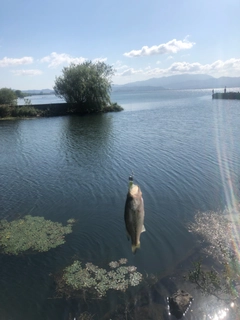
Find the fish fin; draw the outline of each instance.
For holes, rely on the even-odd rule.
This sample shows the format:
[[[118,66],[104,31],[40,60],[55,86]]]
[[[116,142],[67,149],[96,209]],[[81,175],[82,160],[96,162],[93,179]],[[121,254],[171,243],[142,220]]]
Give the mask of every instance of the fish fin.
[[[135,254],[138,248],[139,250],[140,248],[140,241],[139,244],[135,245],[132,245],[132,252]]]
[[[146,231],[145,226],[143,225],[141,233]]]

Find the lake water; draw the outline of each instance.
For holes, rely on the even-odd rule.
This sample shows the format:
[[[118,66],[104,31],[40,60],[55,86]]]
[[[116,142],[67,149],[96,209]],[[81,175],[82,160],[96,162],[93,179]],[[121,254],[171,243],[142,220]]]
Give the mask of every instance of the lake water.
[[[54,279],[48,274],[55,274],[73,262],[74,258],[80,259],[83,263],[90,262],[105,268],[110,261],[127,258],[130,265],[135,265],[141,273],[161,276],[173,272],[175,267],[188,256],[196,246],[196,238],[186,230],[188,223],[192,221],[197,211],[217,210],[232,205],[239,186],[240,168],[240,101],[228,100],[211,100],[211,90],[171,91],[131,93],[113,93],[112,100],[117,102],[126,110],[122,112],[80,117],[72,116],[0,122],[0,214],[2,218],[29,214],[64,223],[70,218],[78,220],[73,229],[73,233],[67,236],[65,244],[48,252],[16,257],[12,256],[0,255],[1,272],[0,283],[1,319],[11,320],[74,319],[68,316],[72,306],[69,301],[54,299],[55,288]],[[135,256],[131,252],[131,246],[126,237],[123,215],[128,183],[128,178],[133,170],[134,179],[141,187],[145,204],[145,226],[147,231],[141,235],[141,248]],[[104,308],[99,301],[89,307],[88,311],[94,313],[97,319],[101,319],[108,309],[114,309],[117,302],[109,297]],[[42,96],[43,102],[37,97],[30,97],[32,103],[54,103],[55,96]]]

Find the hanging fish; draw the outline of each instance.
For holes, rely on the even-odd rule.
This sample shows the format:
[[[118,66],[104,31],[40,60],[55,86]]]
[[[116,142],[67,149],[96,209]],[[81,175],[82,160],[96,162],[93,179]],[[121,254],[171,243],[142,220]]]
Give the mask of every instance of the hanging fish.
[[[140,249],[140,236],[142,232],[146,231],[144,225],[144,204],[141,190],[139,186],[134,184],[133,181],[133,176],[129,176],[129,187],[126,201],[125,206],[125,212],[124,216],[128,239],[131,238],[132,246],[132,251],[134,254],[139,247]]]

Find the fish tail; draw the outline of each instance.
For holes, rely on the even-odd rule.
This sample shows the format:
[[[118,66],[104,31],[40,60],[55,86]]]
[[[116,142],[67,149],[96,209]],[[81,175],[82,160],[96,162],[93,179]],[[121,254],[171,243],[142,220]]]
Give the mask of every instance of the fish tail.
[[[132,252],[135,254],[138,248],[139,250],[140,248],[140,242],[136,245],[132,245]]]

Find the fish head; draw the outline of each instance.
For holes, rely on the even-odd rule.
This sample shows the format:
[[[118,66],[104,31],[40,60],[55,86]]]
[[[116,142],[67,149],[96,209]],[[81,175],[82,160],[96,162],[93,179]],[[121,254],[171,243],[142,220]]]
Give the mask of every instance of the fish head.
[[[130,193],[131,197],[136,198],[140,198],[142,197],[142,193],[140,187],[138,185],[132,184],[130,188],[129,189],[129,195]]]

